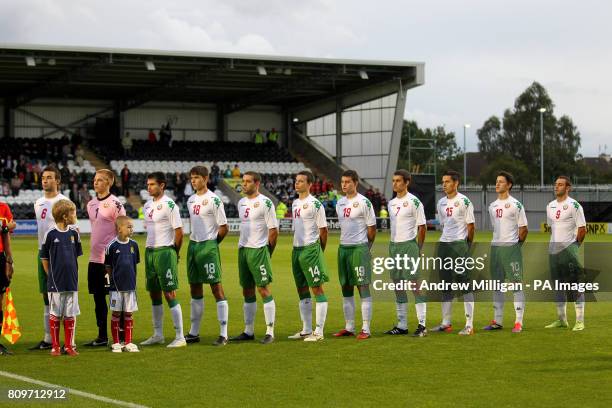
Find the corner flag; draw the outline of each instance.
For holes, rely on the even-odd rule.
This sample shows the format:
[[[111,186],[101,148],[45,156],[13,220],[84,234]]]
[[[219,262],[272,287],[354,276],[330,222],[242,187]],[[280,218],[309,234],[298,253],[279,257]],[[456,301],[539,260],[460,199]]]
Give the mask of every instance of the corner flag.
[[[6,297],[5,305],[3,321],[1,333],[11,344],[15,344],[21,336],[20,326],[17,317],[16,310],[14,304],[13,298],[9,287],[6,290]]]

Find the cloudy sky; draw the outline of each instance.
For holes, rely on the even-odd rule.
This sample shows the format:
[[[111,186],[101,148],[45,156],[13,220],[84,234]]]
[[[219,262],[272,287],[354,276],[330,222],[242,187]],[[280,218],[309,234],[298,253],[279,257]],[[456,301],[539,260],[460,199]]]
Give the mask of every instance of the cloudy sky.
[[[299,56],[422,61],[426,63],[426,85],[410,91],[405,116],[424,126],[444,125],[461,136],[464,123],[472,123],[468,139],[468,152],[476,149],[475,130],[491,115],[501,115],[504,109],[512,106],[515,97],[536,79],[545,86],[556,104],[556,115],[566,114],[573,118],[582,135],[584,155],[595,155],[607,144],[609,154],[612,150],[612,133],[609,122],[612,111],[612,81],[607,79],[612,71],[612,6],[608,1],[498,0],[367,1],[357,0],[182,0],[178,1],[142,0],[0,0],[0,42],[65,45],[73,45],[272,54]]]

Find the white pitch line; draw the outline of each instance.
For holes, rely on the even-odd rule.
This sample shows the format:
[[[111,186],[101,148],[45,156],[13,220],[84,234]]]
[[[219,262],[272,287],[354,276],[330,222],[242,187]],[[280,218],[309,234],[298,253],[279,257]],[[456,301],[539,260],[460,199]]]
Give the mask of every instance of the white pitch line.
[[[23,376],[0,370],[0,376],[2,376],[16,380],[38,385],[48,388],[57,389],[65,389],[68,393],[82,397],[98,401],[120,406],[134,408],[149,408],[146,406],[137,404],[114,399],[109,398],[86,392],[46,382]]]

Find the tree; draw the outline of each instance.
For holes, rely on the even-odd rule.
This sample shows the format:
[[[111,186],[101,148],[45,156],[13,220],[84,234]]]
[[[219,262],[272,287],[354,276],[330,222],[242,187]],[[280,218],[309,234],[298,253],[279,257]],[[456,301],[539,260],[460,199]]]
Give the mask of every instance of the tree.
[[[460,151],[456,143],[454,132],[447,132],[443,126],[423,129],[419,128],[415,121],[408,121],[404,120],[403,125],[398,164],[398,168],[403,168],[415,173],[434,173],[434,163],[439,172],[444,168],[448,167],[458,159]],[[411,147],[409,155],[409,146]]]
[[[580,144],[580,134],[570,118],[566,116],[557,119],[554,114],[554,103],[543,86],[535,82],[516,98],[513,109],[506,109],[501,120],[495,116],[491,116],[477,132],[479,142],[478,147],[488,161],[493,162],[505,154],[510,158],[524,163],[529,171],[524,175],[526,179],[522,183],[538,183],[540,178],[540,108],[546,109],[543,115],[544,141],[544,181],[550,183],[554,177],[560,174],[574,174],[581,169],[577,164],[577,157]]]
[[[496,179],[497,173],[501,170],[509,171],[514,177],[517,186],[525,184],[530,178],[529,170],[527,166],[523,161],[515,159],[506,154],[501,155],[487,165],[480,175],[479,181],[483,186],[488,184],[489,185],[494,184]]]

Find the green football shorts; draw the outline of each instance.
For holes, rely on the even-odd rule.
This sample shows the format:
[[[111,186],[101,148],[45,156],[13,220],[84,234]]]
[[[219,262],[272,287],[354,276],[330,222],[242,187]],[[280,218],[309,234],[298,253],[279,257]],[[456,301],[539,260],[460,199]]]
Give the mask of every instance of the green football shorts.
[[[220,283],[222,273],[219,249],[218,244],[216,240],[208,240],[200,242],[190,241],[187,254],[187,272],[189,284],[204,284],[202,283],[213,284]]]
[[[292,254],[292,271],[297,288],[307,287],[318,287],[329,280],[328,274],[322,249],[318,240],[314,243],[303,247],[294,247]]]
[[[145,253],[145,263],[146,289],[149,291],[159,291],[170,292],[178,289],[178,259],[176,251],[173,247],[162,247],[158,248],[146,248]]]
[[[515,283],[522,282],[523,278],[523,265],[521,245],[517,243],[510,246],[491,246],[490,259],[490,270],[492,279],[503,282],[507,281]]]
[[[267,246],[259,248],[251,248],[243,247],[239,248],[238,257],[238,264],[240,285],[244,288],[260,287],[264,287],[272,282],[272,271],[269,250]]]
[[[415,239],[410,241],[398,242],[390,242],[389,249],[389,257],[395,259],[397,255],[402,257],[405,255],[412,259],[419,258],[419,249]],[[412,270],[411,268],[405,269],[400,269],[394,268],[390,270],[390,276],[393,281],[406,280],[418,280],[420,276],[420,270]]]
[[[367,244],[361,244],[357,245],[340,245],[338,249],[338,268],[339,278],[341,286],[357,286],[370,284],[372,271],[371,262],[371,255]]]

